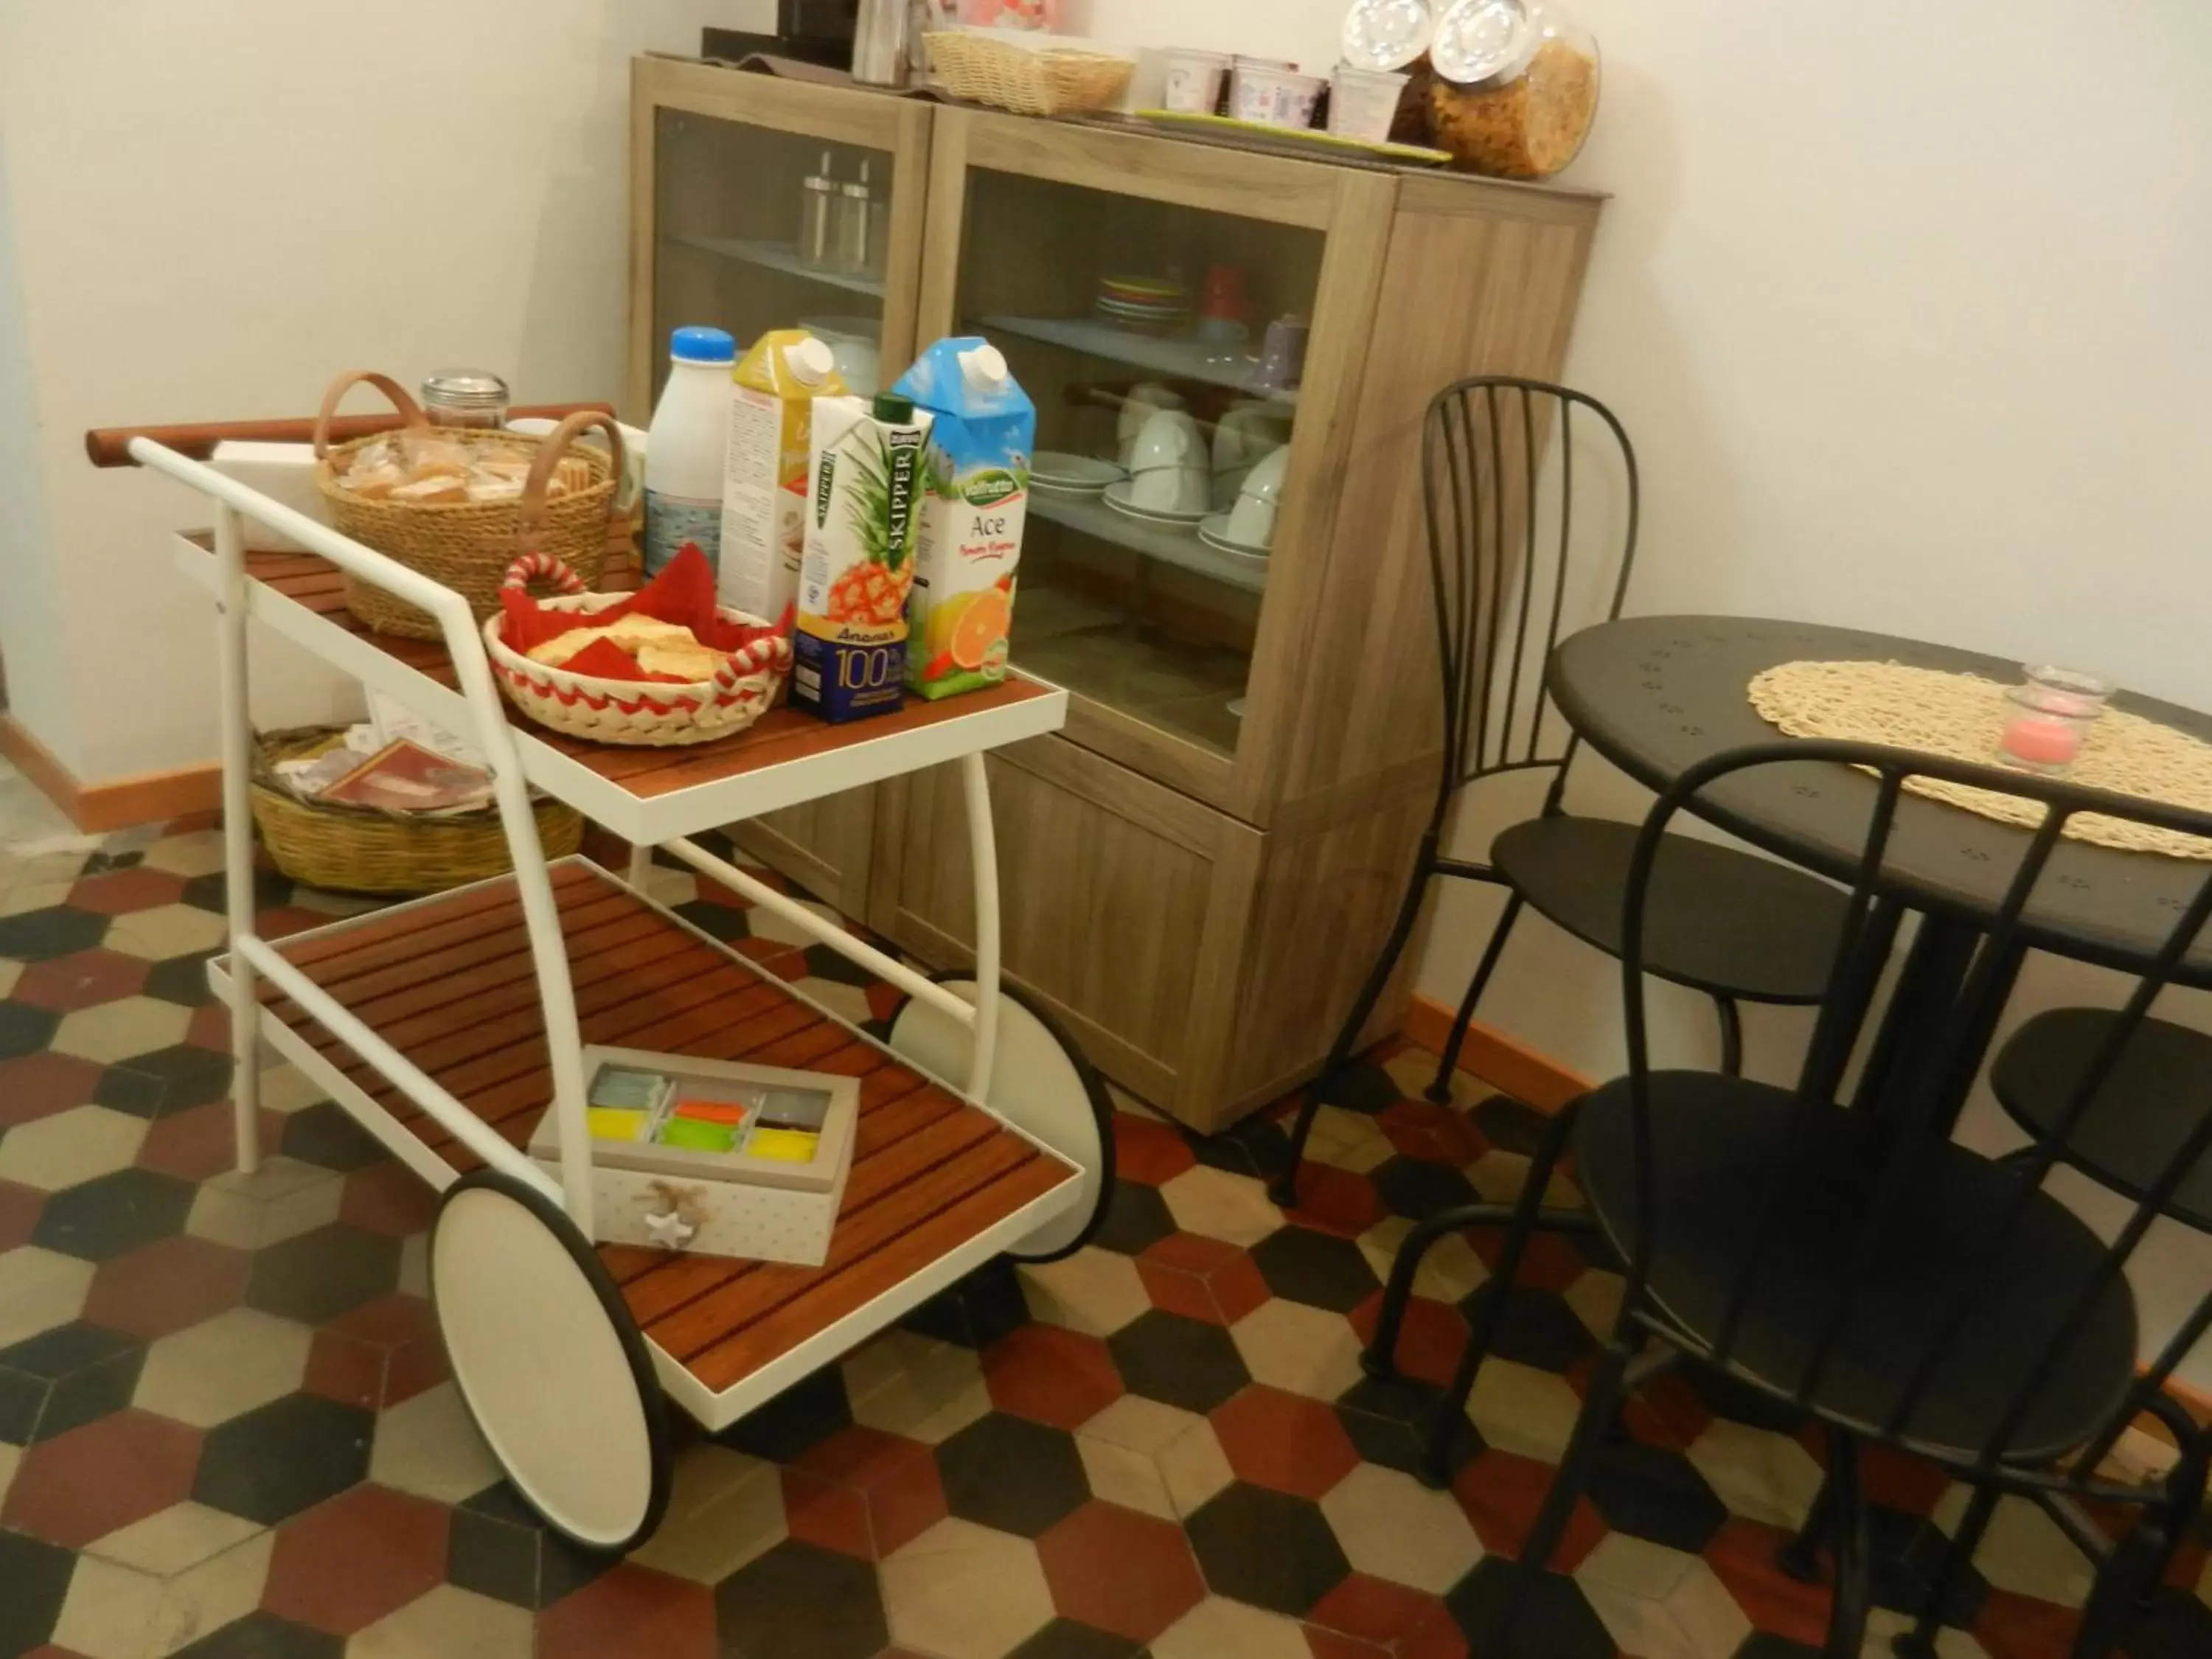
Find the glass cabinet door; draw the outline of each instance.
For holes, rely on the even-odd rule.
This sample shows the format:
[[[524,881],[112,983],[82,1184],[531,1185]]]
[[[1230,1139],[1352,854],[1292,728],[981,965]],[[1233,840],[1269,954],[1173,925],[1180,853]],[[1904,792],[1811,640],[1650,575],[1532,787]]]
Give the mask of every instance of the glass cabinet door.
[[[767,329],[804,325],[828,342],[852,391],[871,393],[904,365],[885,373],[881,361],[894,158],[891,152],[665,106],[653,112],[655,216],[651,305],[651,394],[656,400],[668,372],[666,344],[672,329],[694,323],[723,327],[735,336],[740,353]]]
[[[1324,232],[976,167],[969,170],[954,305],[957,331],[986,336],[1000,349],[1037,408],[1038,428],[1011,649],[1015,665],[1222,757],[1236,754],[1279,503],[1297,482],[1288,467],[1306,337],[1316,304]]]

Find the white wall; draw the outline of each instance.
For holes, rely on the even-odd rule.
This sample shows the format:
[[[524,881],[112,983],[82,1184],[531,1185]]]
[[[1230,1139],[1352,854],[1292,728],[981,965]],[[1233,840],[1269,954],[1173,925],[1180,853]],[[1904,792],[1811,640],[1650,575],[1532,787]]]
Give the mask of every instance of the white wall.
[[[628,60],[641,49],[696,52],[702,23],[761,27],[773,0],[391,0],[370,9],[331,0],[105,0],[96,7],[20,3],[0,14],[0,484],[10,506],[0,534],[0,637],[16,713],[80,779],[93,781],[201,762],[213,752],[211,622],[168,568],[160,529],[205,519],[204,508],[165,480],[89,468],[79,444],[88,425],[308,414],[335,368],[379,366],[410,383],[436,364],[463,360],[507,374],[520,400],[611,398],[619,389],[626,283]],[[33,528],[42,483],[47,533]]]

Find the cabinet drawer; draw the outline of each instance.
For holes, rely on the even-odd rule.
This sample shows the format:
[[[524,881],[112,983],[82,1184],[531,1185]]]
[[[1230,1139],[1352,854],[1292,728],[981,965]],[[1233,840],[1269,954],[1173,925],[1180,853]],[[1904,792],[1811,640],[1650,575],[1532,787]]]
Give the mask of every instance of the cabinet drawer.
[[[1068,742],[1054,736],[1011,746],[988,757],[1000,885],[1002,957],[1006,972],[1053,1006],[1099,1068],[1152,1103],[1172,1109],[1207,1083],[1196,1073],[1216,1068],[1234,1000],[1244,921],[1256,884],[1261,836],[1255,830]],[[870,924],[920,957],[940,967],[972,960],[973,889],[965,810],[957,769],[945,766],[884,787],[878,813]]]
[[[848,791],[775,811],[731,827],[730,833],[740,848],[848,916],[864,918],[867,908],[877,791],[873,787]]]

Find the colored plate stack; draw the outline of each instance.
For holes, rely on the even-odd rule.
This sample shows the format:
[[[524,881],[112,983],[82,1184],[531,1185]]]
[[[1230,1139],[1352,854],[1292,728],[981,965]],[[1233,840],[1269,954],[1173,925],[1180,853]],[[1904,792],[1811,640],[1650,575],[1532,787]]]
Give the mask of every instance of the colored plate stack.
[[[1151,332],[1171,332],[1188,326],[1191,315],[1188,290],[1179,278],[1116,276],[1100,278],[1096,308],[1101,316],[1120,326]]]

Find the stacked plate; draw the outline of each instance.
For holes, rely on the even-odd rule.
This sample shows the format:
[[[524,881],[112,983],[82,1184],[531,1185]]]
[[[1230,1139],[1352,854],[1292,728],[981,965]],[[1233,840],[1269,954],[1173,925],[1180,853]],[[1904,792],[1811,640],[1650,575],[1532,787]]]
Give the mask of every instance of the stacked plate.
[[[1127,477],[1125,469],[1114,462],[1068,453],[1038,450],[1032,457],[1030,477],[1033,488],[1057,494],[1096,498],[1113,484],[1121,483]]]
[[[1176,331],[1188,325],[1191,314],[1188,289],[1178,278],[1119,276],[1101,277],[1095,305],[1099,315],[1119,325],[1158,331]]]
[[[1267,568],[1268,548],[1257,546],[1231,539],[1227,532],[1232,515],[1226,513],[1217,513],[1204,518],[1198,526],[1198,537],[1202,543],[1237,567],[1253,571],[1263,571]]]

